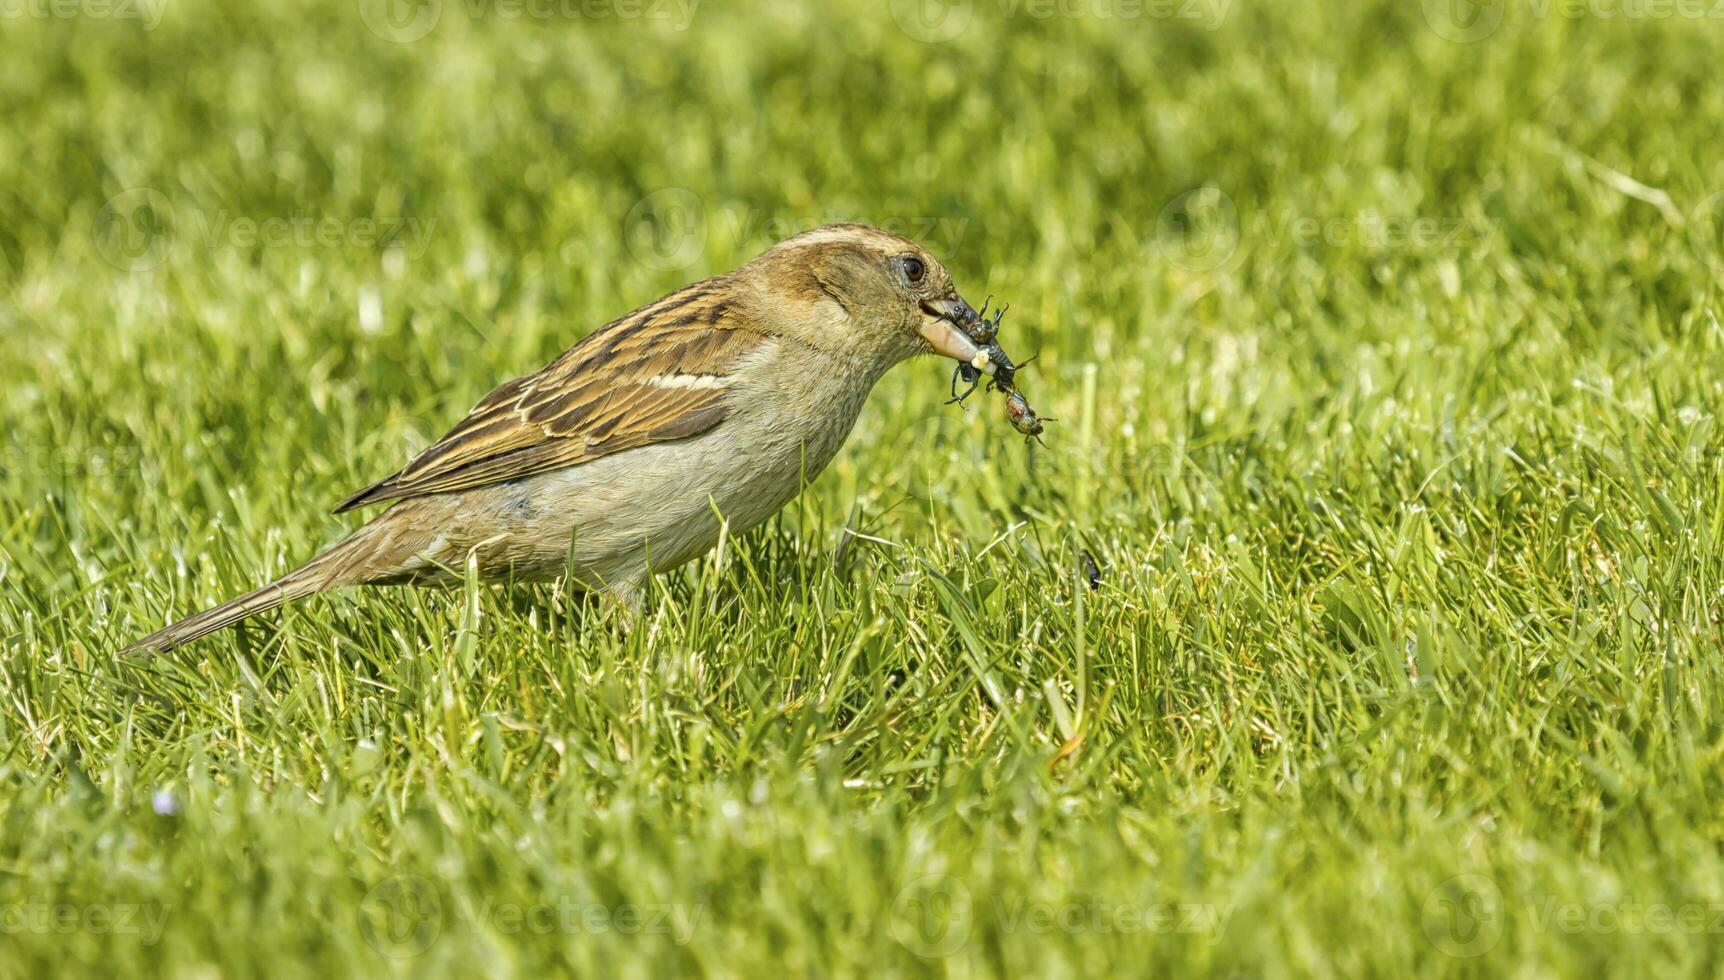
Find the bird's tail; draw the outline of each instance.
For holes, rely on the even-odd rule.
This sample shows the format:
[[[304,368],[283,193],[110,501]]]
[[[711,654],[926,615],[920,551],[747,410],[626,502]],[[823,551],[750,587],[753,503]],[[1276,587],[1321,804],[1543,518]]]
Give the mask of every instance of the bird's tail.
[[[134,642],[123,654],[164,652],[294,600],[322,591],[379,579],[377,574],[413,551],[422,535],[416,534],[391,512],[383,515],[288,574],[256,590],[169,625]]]
[[[307,570],[302,568],[258,589],[169,625],[136,641],[123,652],[129,654],[164,652],[291,601],[319,591],[325,587],[318,579],[301,574]]]

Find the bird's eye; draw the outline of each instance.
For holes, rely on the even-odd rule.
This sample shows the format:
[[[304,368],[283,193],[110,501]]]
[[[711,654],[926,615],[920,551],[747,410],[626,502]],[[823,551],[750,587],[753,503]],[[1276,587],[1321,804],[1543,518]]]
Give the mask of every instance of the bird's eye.
[[[901,258],[901,266],[908,281],[914,284],[922,282],[926,274],[925,264],[917,257],[910,254]]]

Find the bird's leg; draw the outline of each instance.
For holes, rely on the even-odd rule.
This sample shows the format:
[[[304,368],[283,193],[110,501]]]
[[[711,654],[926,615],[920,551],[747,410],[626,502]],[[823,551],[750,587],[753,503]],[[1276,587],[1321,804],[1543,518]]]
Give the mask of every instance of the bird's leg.
[[[617,620],[625,634],[630,633],[641,619],[642,594],[643,584],[631,579],[621,579],[605,583],[598,591],[600,607]]]

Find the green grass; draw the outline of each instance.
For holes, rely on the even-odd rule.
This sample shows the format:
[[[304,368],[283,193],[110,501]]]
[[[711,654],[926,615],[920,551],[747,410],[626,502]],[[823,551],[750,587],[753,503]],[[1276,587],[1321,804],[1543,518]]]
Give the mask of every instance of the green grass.
[[[1514,4],[1488,37],[1456,43],[1411,2],[1236,3],[1110,19],[1111,4],[976,3],[961,35],[929,44],[906,4],[699,5],[686,25],[570,4],[541,19],[449,0],[425,37],[397,44],[365,28],[373,4],[170,0],[155,21],[6,14],[0,28],[0,974],[609,975],[1718,975],[1724,951],[1724,479],[1721,200],[1719,20]],[[804,227],[846,218],[897,226],[942,255],[970,297],[1008,300],[1008,350],[1041,356],[1022,384],[1052,425],[1046,451],[1025,448],[998,413],[942,407],[947,372],[926,360],[884,380],[846,450],[779,521],[658,582],[635,629],[553,587],[347,593],[315,599],[148,663],[115,661],[125,640],[279,574],[353,526],[328,508],[429,442],[497,381],[531,370],[609,318]]]

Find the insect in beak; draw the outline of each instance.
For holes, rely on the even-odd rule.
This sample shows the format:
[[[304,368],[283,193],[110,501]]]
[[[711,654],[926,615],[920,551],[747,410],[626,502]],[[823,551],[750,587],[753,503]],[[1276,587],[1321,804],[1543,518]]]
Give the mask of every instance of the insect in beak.
[[[967,328],[980,317],[962,298],[954,295],[942,299],[922,303],[923,316],[917,331],[936,353],[966,364],[972,363],[982,351],[971,337]]]
[[[1018,370],[1035,359],[1035,355],[1023,362],[1015,365],[997,342],[1000,325],[1007,308],[1003,305],[990,321],[986,315],[992,299],[990,294],[979,313],[973,311],[965,332],[972,341],[980,345],[979,354],[967,364],[960,364],[954,371],[951,389],[953,397],[946,404],[961,404],[977,389],[982,374],[989,375],[988,384],[991,389],[1007,392],[1022,400],[1015,392],[1015,375]],[[956,390],[960,379],[969,386],[961,394]]]

